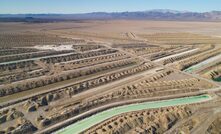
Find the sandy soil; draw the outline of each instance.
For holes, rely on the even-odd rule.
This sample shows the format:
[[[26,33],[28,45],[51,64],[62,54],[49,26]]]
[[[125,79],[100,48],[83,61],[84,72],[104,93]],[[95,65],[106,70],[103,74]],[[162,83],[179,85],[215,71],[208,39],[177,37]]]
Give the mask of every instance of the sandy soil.
[[[204,34],[216,36],[221,36],[221,23],[217,22],[190,22],[168,21],[151,21],[119,20],[113,20],[109,21],[92,21],[70,22],[48,23],[37,23],[33,24],[21,23],[0,23],[0,29],[1,33],[16,31],[18,32],[23,31],[61,31],[65,30],[65,32],[85,32],[101,34],[103,33],[110,34],[114,34],[112,33],[118,34],[122,36],[128,36],[125,34],[129,32],[138,33],[149,33],[170,32],[188,32]]]
[[[111,21],[93,21],[46,23],[0,23],[0,36],[4,45],[2,46],[10,46],[7,43],[17,46],[18,42],[30,44],[36,48],[46,51],[53,50],[68,50],[73,49],[80,52],[77,56],[58,56],[41,61],[42,57],[38,56],[35,64],[29,63],[22,63],[25,67],[18,64],[5,66],[0,69],[3,73],[2,77],[7,75],[11,75],[15,87],[10,87],[2,88],[3,91],[0,100],[3,109],[7,111],[0,110],[0,116],[5,115],[0,120],[6,118],[4,126],[8,127],[3,131],[14,131],[11,126],[17,129],[16,125],[20,124],[31,127],[30,123],[38,128],[38,132],[53,129],[57,127],[61,127],[63,122],[69,121],[72,117],[76,119],[86,114],[90,114],[101,111],[99,107],[106,108],[124,104],[141,101],[160,100],[163,98],[175,98],[195,95],[207,93],[211,95],[215,101],[206,103],[194,104],[193,109],[205,112],[203,108],[208,108],[212,103],[214,107],[220,106],[220,95],[216,92],[220,92],[221,86],[211,80],[202,77],[196,74],[190,74],[169,66],[165,66],[157,62],[153,62],[148,58],[144,57],[145,54],[152,56],[158,51],[164,53],[160,60],[183,54],[180,49],[186,49],[187,45],[194,50],[207,46],[199,57],[197,52],[187,57],[182,57],[172,62],[181,62],[185,65],[193,65],[207,58],[201,59],[204,53],[209,55],[213,51],[213,47],[220,44],[218,37],[221,37],[221,23],[215,22],[189,22],[167,21],[139,21],[113,20]],[[23,39],[26,35],[10,37],[16,33],[23,33],[30,34],[31,32],[58,35],[47,39],[40,35],[37,39],[37,34]],[[15,51],[19,54],[28,50],[23,51],[15,47],[13,49],[5,48],[3,55],[11,54]],[[74,49],[71,45],[63,44],[62,42],[70,42],[67,38],[80,39],[84,41],[73,40]],[[29,69],[33,71],[38,70],[39,74],[32,72],[32,76],[28,73],[23,76],[20,72],[24,72]],[[11,121],[15,121],[21,117],[26,120],[21,123],[12,124]],[[76,46],[78,42],[86,43],[87,49],[82,46]],[[197,35],[191,33],[203,34],[216,37],[216,39],[205,36]],[[57,43],[62,45],[48,46],[47,42]],[[178,130],[183,128],[183,122],[177,125]],[[175,50],[175,55],[166,56],[168,53]],[[194,63],[189,63],[187,58],[193,59]],[[3,84],[8,82],[6,78],[1,80]],[[187,126],[195,126],[187,121]],[[112,41],[118,41],[121,43],[112,44]],[[215,53],[220,53],[221,51],[214,49]],[[17,112],[21,112],[25,115],[23,117]],[[59,39],[59,36],[66,37],[65,39]],[[15,60],[9,57],[8,62]],[[127,49],[122,46],[129,44]],[[21,59],[27,59],[25,54]],[[179,107],[175,113],[180,113]],[[11,33],[6,36],[2,35],[5,33]],[[12,118],[11,113],[17,116]],[[161,125],[166,124],[163,122],[157,124]],[[16,66],[16,70],[10,69]],[[30,129],[30,133],[36,131]],[[139,44],[145,42],[144,46]],[[7,40],[5,44],[2,40]],[[165,120],[167,125],[169,120]],[[39,44],[43,46],[35,46]],[[132,53],[136,51],[140,53]],[[202,105],[202,109],[198,108]],[[32,52],[31,57],[34,57]],[[98,43],[97,41],[104,41]],[[39,71],[41,69],[46,71]],[[32,44],[38,42],[38,44]],[[33,87],[28,85],[34,85]]]

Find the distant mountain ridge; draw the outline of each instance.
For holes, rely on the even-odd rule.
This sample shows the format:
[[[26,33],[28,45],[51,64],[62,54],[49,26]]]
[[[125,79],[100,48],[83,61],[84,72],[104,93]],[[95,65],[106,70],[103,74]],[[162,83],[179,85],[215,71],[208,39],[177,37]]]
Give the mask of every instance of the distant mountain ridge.
[[[130,12],[113,12],[109,13],[105,12],[97,12],[78,14],[0,14],[0,21],[6,21],[36,22],[64,21],[83,20],[106,20],[119,19],[140,20],[170,20],[191,21],[221,21],[221,11],[215,11],[199,13],[200,12],[180,11],[173,10],[167,9],[155,9],[153,10],[144,11]]]

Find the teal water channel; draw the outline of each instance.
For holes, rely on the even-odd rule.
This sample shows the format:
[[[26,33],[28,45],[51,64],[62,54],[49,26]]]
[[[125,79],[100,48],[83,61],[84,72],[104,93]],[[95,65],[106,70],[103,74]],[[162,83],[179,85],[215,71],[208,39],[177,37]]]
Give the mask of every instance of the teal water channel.
[[[221,54],[217,55],[208,59],[201,62],[186,69],[183,71],[191,73],[198,69],[208,65],[209,64],[216,61],[221,59]]]
[[[220,82],[221,82],[221,76],[217,78],[212,79],[215,81]]]
[[[135,111],[144,110],[148,109],[165,107],[181,105],[188,104],[196,103],[206,101],[211,100],[212,97],[208,95],[198,95],[200,96],[195,96],[180,98],[167,100],[157,101],[148,102],[132,104],[121,106],[109,109],[99,113],[93,115],[87,118],[83,119],[64,128],[54,133],[58,134],[77,134],[82,132],[93,126],[114,116],[124,113]]]

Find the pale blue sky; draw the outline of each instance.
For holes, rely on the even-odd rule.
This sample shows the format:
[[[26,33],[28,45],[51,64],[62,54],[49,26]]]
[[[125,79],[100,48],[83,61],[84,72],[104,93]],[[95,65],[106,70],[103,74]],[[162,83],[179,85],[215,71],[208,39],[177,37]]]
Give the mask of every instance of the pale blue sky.
[[[132,11],[142,11],[154,9],[166,9],[179,10],[183,11],[184,10],[202,12],[214,10],[218,10],[221,11],[221,0],[0,0],[0,14],[10,13],[14,14],[25,13],[75,13],[98,12],[109,12]]]

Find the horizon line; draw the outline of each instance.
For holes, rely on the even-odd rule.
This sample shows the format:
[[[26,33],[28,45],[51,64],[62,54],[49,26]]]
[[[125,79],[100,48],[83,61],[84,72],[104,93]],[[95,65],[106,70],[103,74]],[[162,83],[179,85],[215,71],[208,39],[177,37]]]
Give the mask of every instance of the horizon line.
[[[181,10],[165,9],[152,9],[150,10],[134,11],[109,11],[111,12],[103,11],[97,11],[87,12],[69,13],[54,13],[56,12],[48,13],[0,13],[0,15],[28,15],[26,14],[35,15],[42,14],[55,15],[60,15],[58,14],[66,15],[79,14],[83,14],[98,13],[122,13],[129,12],[127,13],[134,12],[150,12],[155,10],[155,11],[160,10],[164,11],[163,10],[167,11],[166,10],[181,12],[188,13],[202,13],[217,12],[221,12],[221,10],[217,10],[201,11],[197,11]]]

